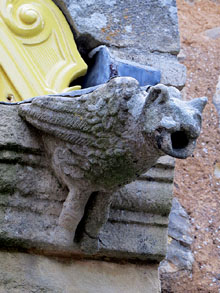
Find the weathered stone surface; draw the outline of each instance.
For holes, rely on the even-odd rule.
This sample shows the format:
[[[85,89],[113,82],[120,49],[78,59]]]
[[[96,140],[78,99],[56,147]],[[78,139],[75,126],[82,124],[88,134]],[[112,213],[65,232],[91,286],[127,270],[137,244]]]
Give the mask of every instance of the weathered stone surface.
[[[160,278],[161,282],[162,292],[166,293],[170,292],[174,292],[172,286],[173,282],[177,283],[176,289],[183,279],[189,279],[192,273],[192,267],[194,260],[193,254],[190,247],[192,243],[191,232],[191,225],[190,227],[189,217],[176,198],[174,198],[169,220],[168,237],[168,245],[166,258],[160,263],[159,270]]]
[[[0,110],[2,121],[1,136],[2,140],[0,146],[0,171],[1,175],[0,190],[0,247],[32,248],[48,250],[52,253],[58,253],[69,252],[76,253],[80,252],[78,245],[73,243],[70,247],[61,247],[54,245],[53,238],[54,230],[58,223],[58,218],[68,191],[62,187],[51,171],[47,167],[47,161],[42,150],[40,134],[21,119],[17,114],[17,107],[1,105]],[[102,236],[108,244],[100,255],[105,254],[112,256],[131,258],[135,256],[142,259],[149,259],[160,260],[165,253],[167,226],[167,215],[170,209],[172,193],[173,159],[164,156],[158,162],[156,167],[140,177],[140,186],[134,183],[113,196],[113,205],[110,211],[110,219],[104,228],[105,232]],[[138,249],[138,241],[147,236],[150,237],[154,235],[154,245],[151,253],[147,248],[147,241]],[[131,236],[131,242],[126,233],[121,234],[121,227],[126,227]],[[91,249],[91,239],[89,238],[88,248],[83,250],[86,255]],[[114,225],[111,220],[114,216],[119,224]],[[93,217],[93,225],[97,225],[97,217]],[[98,217],[105,217],[99,209]],[[112,235],[119,235],[121,248],[117,238]],[[95,241],[95,251],[97,251],[97,241]],[[135,228],[138,232],[138,239],[136,235]],[[157,235],[158,227],[161,232]],[[94,226],[93,232],[97,231]],[[110,239],[107,238],[107,231]],[[150,228],[148,233],[147,228]]]
[[[114,194],[108,220],[97,236],[96,229],[97,222],[95,215],[101,212],[96,210],[90,216],[84,215],[86,223],[84,230],[86,231],[81,242],[81,246],[83,250],[88,252],[101,251],[103,254],[118,257],[122,254],[124,258],[129,258],[150,259],[159,261],[165,256],[166,252],[167,235],[168,215],[171,207],[172,195],[172,185],[174,166],[174,160],[169,157],[163,157],[158,161],[156,166],[152,168],[145,174],[140,177],[139,180],[127,185]]]
[[[137,48],[141,51],[143,50],[174,53],[179,52],[179,37],[177,17],[177,10],[175,0],[157,1],[148,0],[146,1],[104,1],[100,0],[96,1],[92,0],[87,1],[63,0],[61,1],[55,1],[63,10],[71,16],[71,22],[74,26],[76,34],[76,41],[88,35],[97,43],[105,44],[116,47],[130,47]]]
[[[147,292],[156,293],[160,293],[160,286],[158,278],[157,265],[143,265],[141,266],[129,264],[123,265],[98,261],[56,260],[41,256],[37,256],[19,253],[14,253],[0,252],[0,292],[9,293],[25,293],[30,292],[53,293],[94,293],[98,292],[113,293],[117,293],[126,292],[130,293],[137,292],[143,293]]]
[[[214,39],[220,38],[220,27],[214,27],[216,28],[209,29],[205,31],[206,36],[208,36],[210,38],[216,40]]]
[[[79,254],[84,256],[93,251],[96,257],[106,256],[130,259],[135,257],[144,260],[150,259],[158,261],[166,254],[167,217],[171,205],[173,168],[173,160],[166,157],[161,158],[157,165],[141,176],[139,181],[131,184],[114,194],[111,208],[107,208],[97,199],[94,205],[89,202],[82,222],[78,228],[81,236],[79,244],[75,242],[68,245],[62,242],[62,233],[60,240],[53,236],[58,223],[63,203],[67,196],[68,190],[54,173],[45,154],[40,132],[23,122],[17,114],[17,108],[0,106],[2,123],[0,129],[0,247],[27,248],[36,249],[41,252],[68,256]],[[152,0],[142,1],[95,1],[55,0],[65,13],[73,29],[80,52],[86,58],[90,50],[100,45],[106,44],[115,58],[123,59],[127,62],[135,62],[142,66],[151,66],[162,72],[162,83],[182,88],[185,82],[185,68],[177,62],[176,55],[179,50],[179,40],[175,0],[157,1]],[[109,264],[100,262],[76,261],[67,263],[36,256],[2,253],[0,257],[0,291],[5,292],[116,292],[159,292],[159,284],[157,274],[157,266],[142,266]],[[110,215],[106,224],[102,225]],[[104,203],[109,203],[109,197]]]
[[[189,220],[189,217],[187,213],[182,207],[179,202],[176,198],[174,198],[172,204],[172,208],[171,212],[169,216],[169,222],[168,235],[172,238],[178,241],[184,246],[185,246],[189,247],[192,243],[192,239],[190,235],[190,231],[191,227]]]
[[[111,50],[114,55],[118,58],[125,60],[132,60],[137,63],[147,65],[159,70],[161,73],[161,83],[169,86],[173,86],[179,88],[177,89],[182,89],[185,83],[186,79],[186,69],[184,65],[179,63],[176,56],[168,54],[158,53],[159,52],[152,53],[144,52],[140,52],[135,48],[131,48],[127,49],[125,48],[121,49],[113,48]]]
[[[81,53],[86,58],[90,50],[100,45],[104,45],[108,46],[113,55],[123,60],[137,63],[143,66],[151,66],[160,71],[162,75],[161,83],[174,86],[180,89],[184,86],[186,78],[186,71],[184,66],[177,61],[176,54],[178,54],[180,48],[179,43],[179,38],[176,0],[157,1],[153,0],[141,1],[115,1],[93,1],[95,0],[83,1],[54,0],[66,15],[74,31],[76,42]]]
[[[184,62],[186,58],[186,55],[183,49],[182,48],[177,56],[178,61],[180,62]]]
[[[219,118],[220,116],[220,76],[218,82],[216,86],[216,90],[215,94],[213,98],[213,102],[215,106],[218,113]],[[220,118],[219,120],[219,129],[220,127]]]
[[[29,107],[31,103],[18,106],[1,105],[2,124],[1,135],[1,149],[0,164],[1,182],[0,188],[1,194],[1,221],[0,234],[2,246],[14,246],[18,244],[22,247],[33,247],[56,251],[66,250],[72,253],[82,253],[79,248],[79,244],[73,242],[73,235],[69,242],[65,242],[63,230],[59,223],[63,203],[67,196],[69,187],[63,179],[64,175],[75,180],[71,184],[77,183],[79,172],[71,167],[76,157],[63,157],[66,148],[72,148],[72,143],[65,143],[58,137],[62,146],[60,155],[55,162],[65,162],[63,171],[57,176],[54,161],[45,155],[45,143],[53,142],[53,147],[58,145],[55,138],[47,136],[23,121],[17,114],[17,107]],[[156,166],[146,174],[140,176],[138,183],[133,183],[114,195],[111,209],[109,211],[109,196],[106,192],[98,194],[98,199],[94,206],[89,200],[83,220],[85,224],[79,227],[83,239],[80,244],[84,254],[95,253],[120,257],[124,255],[128,258],[138,257],[144,259],[150,258],[158,261],[164,256],[165,250],[167,219],[171,203],[173,168],[172,161],[161,159]],[[56,122],[67,123],[69,129],[75,124],[74,119],[80,117],[73,114],[78,108],[69,104],[88,101],[92,98],[109,99],[117,93],[117,101],[124,101],[123,107],[119,107],[119,113],[123,113],[123,109],[128,110],[123,118],[129,115],[130,122],[135,118],[142,123],[140,118],[143,106],[147,102],[147,110],[152,103],[161,107],[165,106],[167,111],[160,110],[154,112],[157,106],[149,109],[151,121],[148,127],[145,123],[147,116],[143,120],[144,125],[153,131],[158,127],[168,127],[169,132],[163,131],[159,146],[167,152],[167,143],[163,147],[163,139],[175,131],[175,127],[186,127],[190,138],[191,126],[193,131],[197,121],[185,119],[188,108],[190,115],[195,111],[201,110],[204,101],[196,100],[187,104],[186,108],[182,109],[178,106],[186,104],[179,99],[179,91],[170,87],[169,92],[175,98],[170,98],[164,86],[156,86],[148,93],[137,85],[136,81],[125,78],[125,87],[116,79],[112,80],[108,85],[100,87],[95,91],[81,97],[70,98],[68,93],[66,98],[59,97],[41,98],[36,99],[36,103],[46,103],[45,116],[40,115],[44,122],[51,119]],[[168,120],[164,119],[163,112],[168,114],[168,104],[172,108],[176,102],[175,119],[177,119],[176,113],[180,114],[180,121]],[[148,161],[145,162],[142,172],[151,166],[159,155],[163,154],[161,150],[157,150],[153,143],[154,152],[150,154],[150,166]],[[86,175],[81,184],[89,198],[92,192],[99,189],[90,189],[85,183]],[[184,153],[188,145],[176,150],[174,141],[172,141],[174,155]],[[83,192],[74,202],[80,205],[80,200],[88,201]],[[57,110],[51,116],[51,110],[60,108],[66,109],[60,117]],[[93,103],[87,105],[90,110],[95,110],[98,104]],[[85,139],[80,149],[74,149],[79,151],[84,150],[87,155]],[[146,143],[140,154],[141,165],[144,157],[142,152],[146,150]],[[122,234],[127,228],[131,242],[127,240],[126,233]],[[85,128],[86,116],[84,120],[79,119],[79,128],[82,122]],[[69,209],[71,216],[75,217],[74,209]],[[139,128],[135,126],[132,130],[132,136]],[[65,139],[75,138],[68,134]],[[86,241],[86,234],[93,237],[93,242],[89,236]],[[80,209],[81,217],[85,209]],[[156,104],[162,99],[164,103]],[[107,222],[109,212],[111,219]],[[68,107],[62,108],[66,102]],[[159,120],[154,123],[155,116]],[[156,154],[156,158],[152,158],[152,154]],[[59,124],[56,131],[60,132]],[[50,111],[49,101],[52,102]],[[185,117],[181,117],[182,110]],[[128,128],[129,124],[122,126]],[[82,167],[84,161],[80,161]],[[149,227],[148,231],[143,227]],[[117,241],[120,236],[121,242]],[[38,111],[42,109],[38,106]],[[160,133],[156,134],[160,138]]]
[[[57,225],[57,220],[62,208],[62,203],[66,196],[67,190],[63,188],[57,179],[47,167],[47,163],[38,132],[24,122],[18,115],[16,106],[10,106],[0,105],[1,120],[0,133],[0,188],[0,246],[8,245],[12,246],[16,245],[16,242],[22,245],[27,245],[25,243],[37,242],[46,243],[50,242],[51,236],[51,232]]]
[[[169,241],[166,258],[161,262],[160,266],[160,270],[161,278],[167,278],[167,274],[177,272],[183,270],[191,271],[193,262],[194,262],[194,258],[190,247],[193,241],[191,237],[191,226],[189,221],[189,217],[185,210],[182,207],[175,197],[173,200],[171,212],[169,217],[168,236]]]
[[[83,216],[85,207],[92,192],[102,192],[101,200],[109,197],[118,188],[132,181],[152,167],[160,156],[167,154],[179,158],[185,158],[192,154],[195,147],[196,140],[199,135],[201,126],[201,115],[207,100],[206,98],[196,99],[189,102],[185,102],[169,94],[169,89],[163,85],[157,85],[150,88],[148,92],[140,87],[135,79],[127,77],[117,77],[91,93],[77,98],[51,97],[36,98],[30,103],[20,104],[19,113],[24,119],[42,132],[42,138],[51,169],[62,184],[68,188],[69,193],[63,206],[54,240],[71,243],[78,225]]]
[[[217,163],[216,161],[214,168],[214,175],[216,178],[220,178],[220,163]]]

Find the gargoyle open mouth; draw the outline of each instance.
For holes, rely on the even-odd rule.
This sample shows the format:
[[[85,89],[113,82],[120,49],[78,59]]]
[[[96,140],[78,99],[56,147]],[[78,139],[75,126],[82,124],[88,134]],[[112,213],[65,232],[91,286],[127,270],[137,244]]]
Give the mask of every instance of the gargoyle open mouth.
[[[157,131],[156,140],[158,148],[162,150],[164,153],[177,158],[184,159],[191,155],[193,152],[195,148],[196,142],[196,138],[191,138],[187,131],[183,130],[175,131],[171,133],[166,130],[163,129],[162,131],[159,130]]]

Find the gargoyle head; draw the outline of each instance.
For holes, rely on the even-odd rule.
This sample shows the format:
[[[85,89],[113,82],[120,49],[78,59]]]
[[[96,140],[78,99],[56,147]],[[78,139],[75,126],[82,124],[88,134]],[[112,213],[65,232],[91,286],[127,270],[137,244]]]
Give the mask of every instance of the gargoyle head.
[[[157,147],[164,152],[164,153],[177,158],[184,159],[192,154],[196,144],[196,140],[200,134],[201,126],[201,118],[202,112],[207,102],[207,98],[205,97],[196,99],[189,101],[184,101],[177,97],[178,90],[175,92],[174,88],[169,88],[159,83],[158,85],[151,87],[145,101],[143,109],[142,108],[143,133],[147,135],[153,136]]]

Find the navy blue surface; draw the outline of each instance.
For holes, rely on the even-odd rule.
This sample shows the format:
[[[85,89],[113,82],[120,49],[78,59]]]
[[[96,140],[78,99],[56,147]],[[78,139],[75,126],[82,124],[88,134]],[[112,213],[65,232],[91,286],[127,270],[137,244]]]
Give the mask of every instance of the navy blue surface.
[[[161,79],[161,75],[160,71],[155,69],[151,67],[147,67],[147,69],[129,64],[116,60],[111,57],[108,49],[103,46],[99,50],[93,57],[91,61],[91,64],[82,84],[82,88],[86,88],[106,83],[112,78],[118,76],[129,76],[137,79],[141,86],[150,85],[155,85],[159,83]]]

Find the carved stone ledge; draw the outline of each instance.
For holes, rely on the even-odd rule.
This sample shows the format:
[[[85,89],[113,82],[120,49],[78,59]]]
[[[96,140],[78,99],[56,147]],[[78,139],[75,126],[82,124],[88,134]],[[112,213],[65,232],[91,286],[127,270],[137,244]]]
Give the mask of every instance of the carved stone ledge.
[[[114,194],[108,220],[101,230],[99,235],[95,235],[96,227],[96,215],[100,213],[97,210],[98,201],[96,202],[95,211],[90,211],[89,221],[85,225],[83,239],[81,243],[82,250],[92,253],[98,251],[103,254],[115,257],[136,258],[144,260],[149,259],[159,261],[164,258],[166,251],[167,235],[168,217],[172,203],[172,188],[174,169],[174,161],[172,157],[164,156],[158,160],[157,164],[136,181],[127,185]]]
[[[0,140],[0,247],[42,249],[53,254],[79,254],[86,257],[101,257],[106,256],[114,258],[135,259],[160,261],[166,253],[168,217],[171,207],[174,160],[167,156],[156,161],[164,152],[182,158],[192,154],[200,128],[200,116],[207,99],[197,99],[191,102],[180,101],[177,90],[159,85],[151,88],[149,92],[139,87],[136,81],[130,78],[116,78],[93,92],[77,97],[40,97],[21,105],[0,105],[1,121]],[[118,161],[105,170],[106,182],[114,185],[98,185],[97,177],[87,177],[86,170],[79,182],[78,175],[80,170],[74,150],[79,150],[79,146],[84,147],[83,167],[90,162],[87,154],[96,151],[99,138],[92,128],[89,133],[87,110],[90,116],[99,117],[99,113],[114,113],[113,117],[116,134],[118,125],[117,117],[123,119],[122,132],[117,138],[127,153],[120,172],[125,172],[125,175],[117,173],[116,179],[123,180],[115,184],[111,177],[115,177],[114,167],[118,171]],[[72,234],[66,234],[67,229],[60,224],[60,217],[67,206],[69,194],[79,186],[80,181],[83,187],[73,200],[73,209],[70,201],[70,211],[71,221],[67,223],[72,230],[72,224],[75,229]],[[99,165],[91,165],[89,170],[106,168],[105,155],[110,150],[108,142],[101,154]],[[136,180],[113,193],[119,185],[138,177],[139,163],[144,166],[139,170],[149,170]],[[135,154],[132,158],[132,178],[126,176],[126,166],[130,154]],[[34,128],[18,115],[18,109],[22,117],[26,113],[28,119],[32,114]],[[114,130],[108,130],[101,135],[114,137]],[[80,219],[77,213],[82,201],[86,204],[85,209],[80,209]],[[184,137],[182,146],[175,137],[179,138],[179,132]],[[145,127],[150,130],[150,134],[142,137]],[[85,141],[80,142],[79,137],[80,132]],[[113,139],[112,150],[121,150],[116,148]],[[113,152],[110,162],[114,161],[115,152]],[[51,147],[51,156],[46,147]],[[104,104],[106,98],[112,102]],[[79,129],[75,138],[76,125]],[[104,105],[101,110],[95,106]],[[84,198],[84,191],[90,196]],[[90,143],[94,143],[95,147],[90,148]],[[57,154],[57,148],[63,152]],[[78,108],[82,116],[78,116]],[[110,112],[117,108],[117,112]],[[53,165],[56,158],[57,165]],[[86,135],[92,140],[87,140]],[[77,105],[81,102],[81,108]],[[89,186],[86,191],[85,186]],[[69,239],[65,236],[70,235]]]
[[[114,194],[108,221],[101,230],[98,242],[95,233],[96,217],[89,225],[95,240],[83,233],[83,239],[80,243],[76,243],[70,247],[59,245],[53,242],[53,232],[56,226],[61,209],[68,192],[60,183],[48,167],[39,132],[31,126],[25,123],[18,115],[17,110],[18,106],[11,106],[1,105],[0,110],[1,119],[0,140],[0,247],[44,249],[56,253],[61,250],[68,252],[87,255],[93,253],[104,256],[161,260],[164,256],[166,251],[166,241],[168,218],[172,197],[173,159],[166,157],[160,159],[157,165],[143,175],[136,181],[124,187]],[[85,215],[85,219],[92,208],[92,204]]]

